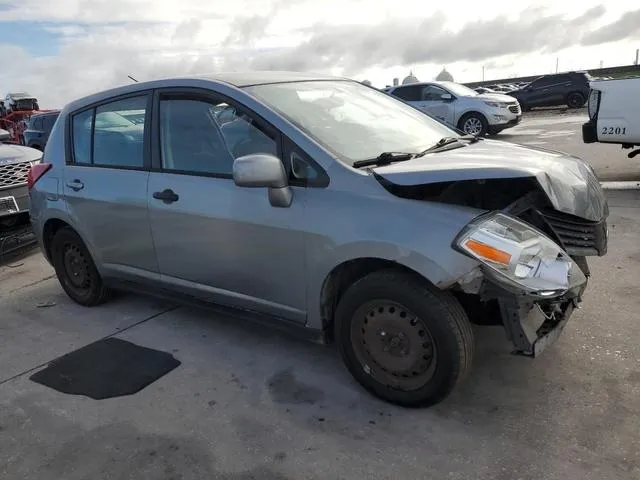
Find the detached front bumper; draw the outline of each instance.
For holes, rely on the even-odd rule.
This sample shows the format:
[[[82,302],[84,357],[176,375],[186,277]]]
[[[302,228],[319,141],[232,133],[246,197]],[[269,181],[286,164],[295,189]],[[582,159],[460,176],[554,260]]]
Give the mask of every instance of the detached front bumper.
[[[526,356],[534,358],[540,355],[544,350],[558,339],[574,310],[580,303],[588,282],[587,278],[588,268],[584,262],[584,272],[575,263],[572,272],[572,285],[570,290],[560,297],[549,299],[537,299],[513,295],[499,297],[498,301],[503,322],[507,335],[515,348],[514,354]]]

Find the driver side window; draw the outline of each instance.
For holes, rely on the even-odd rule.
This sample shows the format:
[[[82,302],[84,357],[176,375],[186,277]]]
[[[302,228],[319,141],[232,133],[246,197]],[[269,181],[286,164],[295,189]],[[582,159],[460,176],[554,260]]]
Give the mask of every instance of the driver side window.
[[[263,153],[277,154],[276,140],[262,131],[251,116],[238,109],[220,108],[223,103],[211,100],[180,98],[160,100],[160,130],[161,162],[163,170],[228,177],[232,175],[234,159],[248,154]],[[225,118],[218,118],[222,114]]]
[[[442,95],[447,93],[445,90],[439,87],[431,85],[427,85],[423,90],[422,95],[422,101],[442,101]]]

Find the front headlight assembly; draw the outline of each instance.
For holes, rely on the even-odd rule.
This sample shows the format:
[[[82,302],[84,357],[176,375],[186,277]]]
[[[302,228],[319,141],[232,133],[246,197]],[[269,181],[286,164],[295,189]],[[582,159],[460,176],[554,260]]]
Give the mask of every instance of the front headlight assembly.
[[[489,106],[496,108],[507,108],[508,106],[508,104],[503,102],[493,101],[485,101],[484,103]]]
[[[496,281],[517,292],[546,297],[561,295],[570,289],[574,263],[565,251],[543,233],[516,218],[500,213],[492,213],[482,216],[470,223],[455,239],[454,244],[457,249],[481,262]]]

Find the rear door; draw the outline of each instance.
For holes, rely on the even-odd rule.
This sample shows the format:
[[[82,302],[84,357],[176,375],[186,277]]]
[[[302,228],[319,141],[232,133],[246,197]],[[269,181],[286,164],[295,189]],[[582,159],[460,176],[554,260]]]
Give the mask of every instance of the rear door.
[[[230,104],[230,100],[210,91],[183,89],[167,89],[156,93],[154,108],[153,170],[150,175],[148,197],[152,233],[163,282],[175,290],[219,304],[253,310],[297,322],[303,322],[306,317],[306,284],[304,246],[304,233],[299,229],[304,222],[305,188],[294,187],[293,203],[287,208],[276,208],[270,204],[267,189],[243,188],[236,186],[232,178],[233,161],[239,156],[255,153],[267,153],[282,157],[281,135],[276,129],[238,103],[233,110],[227,109],[224,119],[216,120],[221,104]]]
[[[150,163],[149,142],[150,115],[152,96],[149,91],[101,103],[74,113],[69,120],[71,151],[64,173],[63,191],[67,206],[75,227],[88,245],[103,274],[120,276],[147,277],[157,274],[157,263],[151,237],[147,204],[147,185]],[[121,115],[132,110],[141,110],[145,112],[145,121],[141,124],[134,124]]]

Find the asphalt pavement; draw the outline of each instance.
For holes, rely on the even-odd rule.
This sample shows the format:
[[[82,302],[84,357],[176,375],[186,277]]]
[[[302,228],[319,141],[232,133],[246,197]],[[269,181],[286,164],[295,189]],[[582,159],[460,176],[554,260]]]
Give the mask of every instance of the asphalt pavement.
[[[503,131],[495,137],[497,139],[530,146],[554,149],[576,155],[588,161],[594,168],[599,178],[603,181],[635,181],[640,180],[640,156],[630,159],[626,156],[631,150],[623,150],[620,145],[595,143],[585,144],[582,139],[582,124],[588,121],[586,109],[578,110],[541,110],[525,113],[521,123],[515,127]]]
[[[321,347],[260,326],[134,294],[121,294],[104,306],[87,309],[72,303],[62,291],[51,268],[37,251],[0,269],[0,479],[74,480],[165,479],[375,479],[611,480],[640,478],[640,324],[637,313],[640,306],[638,237],[640,233],[640,191],[608,191],[611,211],[609,252],[605,257],[591,259],[592,277],[581,309],[576,311],[558,341],[535,360],[513,356],[501,327],[476,327],[476,355],[472,374],[446,401],[430,409],[402,409],[382,402],[363,391],[347,372],[334,348]],[[29,379],[53,360],[108,335],[172,354],[182,364],[136,394],[102,400],[61,393]],[[569,123],[552,124],[539,128],[545,133],[564,131],[564,135],[538,136],[557,149],[569,134]],[[535,123],[525,122],[509,136],[535,143]]]

